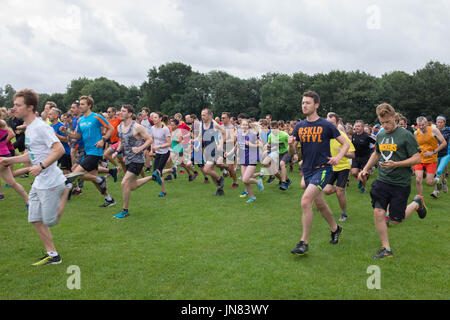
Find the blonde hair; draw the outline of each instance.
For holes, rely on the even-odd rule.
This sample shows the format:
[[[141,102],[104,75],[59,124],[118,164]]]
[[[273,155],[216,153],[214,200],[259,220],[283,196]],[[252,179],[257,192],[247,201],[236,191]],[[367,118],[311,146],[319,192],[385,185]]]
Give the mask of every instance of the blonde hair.
[[[395,110],[390,104],[386,103],[381,103],[383,104],[378,105],[376,109],[377,116],[379,117],[392,116],[396,116],[396,114],[397,114]]]

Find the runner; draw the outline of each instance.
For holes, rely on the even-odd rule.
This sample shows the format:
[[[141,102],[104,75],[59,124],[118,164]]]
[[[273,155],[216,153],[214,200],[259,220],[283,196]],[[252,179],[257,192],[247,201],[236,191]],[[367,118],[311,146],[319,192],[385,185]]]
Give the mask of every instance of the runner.
[[[113,217],[120,219],[130,216],[129,209],[129,205],[130,193],[140,187],[147,182],[153,179],[151,175],[140,179],[137,179],[143,168],[145,160],[143,151],[152,143],[151,138],[144,127],[132,119],[134,111],[134,108],[130,105],[123,105],[120,111],[122,121],[118,128],[119,145],[113,155],[115,158],[119,152],[123,150],[125,160],[126,170],[124,177],[121,183],[123,204],[122,210]]]
[[[232,125],[230,120],[231,116],[229,112],[222,112],[221,118],[222,122],[222,126],[225,128],[226,135],[223,139],[223,151],[230,155],[229,157],[221,157],[218,161],[217,166],[221,169],[228,171],[229,174],[233,181],[231,188],[234,189],[239,186],[237,177],[235,169],[234,170],[235,164],[235,159],[233,155],[235,153],[229,152],[229,151],[234,149],[236,141],[236,128]]]
[[[256,201],[256,197],[253,192],[251,184],[257,184],[258,188],[261,193],[264,189],[263,183],[260,178],[256,179],[253,177],[259,158],[259,145],[257,136],[249,130],[249,121],[245,119],[242,119],[240,129],[237,134],[237,141],[232,150],[224,154],[224,158],[229,158],[230,154],[234,154],[237,151],[238,164],[240,164],[241,168],[242,181],[245,186],[245,192],[249,195],[249,199],[245,202],[250,203]]]
[[[298,123],[288,141],[289,145],[289,152],[293,154],[297,153],[297,141],[300,141],[303,161],[302,168],[304,174],[306,189],[301,199],[302,217],[302,226],[303,230],[300,242],[297,245],[290,253],[304,255],[309,249],[309,239],[313,218],[313,202],[331,228],[331,244],[337,244],[343,228],[337,224],[330,209],[327,204],[323,195],[322,191],[328,182],[331,176],[332,166],[338,164],[348,151],[350,145],[333,124],[320,117],[317,113],[320,103],[320,97],[315,91],[308,91],[303,94],[302,103],[302,110],[306,117],[306,119]],[[330,148],[330,139],[335,139],[343,146],[335,157],[331,157]]]
[[[447,181],[445,178],[444,172],[450,160],[450,128],[446,126],[446,118],[443,116],[438,116],[436,120],[436,126],[440,131],[447,143],[447,148],[444,148],[438,152],[438,166],[436,174],[436,178],[438,181],[436,184],[435,189],[431,195],[436,198],[437,198],[440,190],[442,189],[445,194],[448,190],[447,185]]]
[[[288,152],[289,146],[288,142],[289,134],[279,129],[279,121],[272,121],[270,125],[271,132],[268,137],[268,144],[270,148],[270,155],[272,158],[278,156],[279,168],[278,172],[273,175],[278,178],[280,182],[280,190],[284,191],[288,189],[292,181],[287,177],[287,171],[286,167],[291,161],[293,156]]]
[[[370,134],[364,131],[364,122],[361,120],[357,120],[354,125],[354,133],[351,140],[355,148],[355,157],[352,161],[351,168],[351,174],[357,178],[359,173],[366,164],[371,155],[371,145],[375,143],[375,138]],[[360,189],[360,193],[365,193],[366,183],[367,179],[359,182],[358,187]]]
[[[61,127],[61,131],[66,133],[72,139],[83,139],[85,153],[86,155],[83,161],[73,169],[73,173],[86,172],[81,179],[87,181],[91,181],[105,198],[105,202],[99,207],[108,207],[116,204],[114,200],[108,193],[107,190],[106,178],[98,176],[98,166],[103,156],[103,148],[110,137],[114,130],[113,126],[102,116],[91,111],[94,105],[94,101],[91,96],[83,96],[79,98],[80,104],[80,110],[83,115],[79,120],[76,130],[74,133],[67,132],[64,127]],[[102,136],[102,128],[106,128],[106,133]]]
[[[71,152],[70,147],[68,143],[69,140],[67,136],[64,132],[60,131],[60,128],[64,126],[62,122],[58,120],[61,116],[61,111],[55,107],[49,110],[48,117],[51,124],[50,125],[53,129],[57,138],[58,138],[64,147],[65,153],[59,160],[58,158],[58,163],[60,167],[64,174],[70,173],[72,167],[71,156]]]
[[[413,167],[414,173],[415,171],[416,190],[419,195],[423,196],[423,187],[422,183],[423,179],[424,171],[426,172],[426,184],[429,186],[433,186],[441,180],[434,177],[437,170],[438,153],[445,148],[447,148],[447,143],[439,129],[436,128],[429,125],[427,118],[422,116],[417,118],[416,122],[419,129],[415,132],[415,136],[421,150],[421,162]]]
[[[329,182],[324,189],[324,193],[328,195],[336,193],[341,210],[341,215],[339,219],[342,222],[347,221],[348,217],[347,206],[347,202],[345,189],[347,184],[348,177],[350,172],[351,164],[350,158],[354,158],[355,154],[355,148],[350,140],[343,131],[339,129],[338,124],[339,115],[332,113],[328,113],[327,120],[334,124],[338,129],[341,135],[346,139],[350,146],[349,150],[341,160],[339,163],[333,166],[332,175]],[[331,149],[330,151],[332,157],[336,156],[339,152],[342,145],[335,139],[331,139],[330,144]],[[334,186],[334,182],[336,182],[336,186]]]
[[[36,118],[35,112],[38,106],[38,94],[31,90],[25,89],[14,94],[14,111],[17,117],[21,118],[27,126],[25,134],[25,140],[27,152],[19,156],[8,158],[2,158],[0,165],[10,165],[16,163],[23,163],[31,160],[33,166],[29,168],[30,173],[35,177],[29,196],[30,201],[29,208],[28,221],[32,223],[45,248],[47,253],[37,262],[32,265],[37,266],[51,264],[60,264],[62,260],[55,247],[50,229],[50,227],[55,226],[59,221],[63,212],[67,199],[68,194],[70,193],[71,185],[66,186],[66,179],[57,165],[57,160],[65,153],[64,148],[55,134],[53,129],[44,122]]]
[[[423,197],[419,194],[415,196],[412,202],[408,205],[407,201],[411,190],[411,166],[420,162],[420,149],[418,144],[413,135],[405,129],[399,126],[397,120],[397,115],[394,108],[386,102],[377,106],[376,111],[379,120],[384,129],[377,134],[376,140],[375,149],[368,162],[359,174],[358,178],[361,180],[366,180],[370,170],[375,164],[379,164],[377,179],[372,183],[372,187],[370,193],[374,210],[374,217],[375,227],[381,241],[382,247],[372,258],[377,259],[388,257],[393,257],[393,252],[390,246],[388,234],[388,228],[385,220],[386,212],[389,206],[389,220],[394,224],[400,223],[411,215],[412,212],[416,211],[421,219],[425,218],[427,211]]]

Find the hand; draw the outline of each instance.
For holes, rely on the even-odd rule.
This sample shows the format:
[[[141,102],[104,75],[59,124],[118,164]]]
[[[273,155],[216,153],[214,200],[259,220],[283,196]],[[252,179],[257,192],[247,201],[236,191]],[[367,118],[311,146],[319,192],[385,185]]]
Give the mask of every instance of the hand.
[[[36,177],[37,176],[41,173],[43,169],[42,169],[40,165],[35,165],[29,168],[29,172],[34,176]]]
[[[363,168],[363,170],[359,172],[358,176],[358,180],[362,182],[366,181],[369,175],[369,172],[364,170]]]
[[[394,161],[390,160],[384,162],[380,162],[379,164],[380,166],[385,169],[391,169],[396,167],[396,163]]]
[[[115,159],[116,158],[118,154],[117,151],[112,154],[112,159]]]
[[[103,139],[99,141],[94,145],[98,148],[103,148],[105,143],[103,140]]]
[[[132,152],[136,154],[137,154],[142,150],[139,150],[139,147],[132,147]]]
[[[425,152],[424,152],[423,156],[426,157],[431,157],[435,154],[431,151],[427,151]]]
[[[66,133],[66,127],[65,126],[61,126],[59,130],[63,133]]]
[[[328,164],[335,166],[336,165],[340,162],[340,160],[337,156],[335,157],[328,157],[329,161],[328,160]]]

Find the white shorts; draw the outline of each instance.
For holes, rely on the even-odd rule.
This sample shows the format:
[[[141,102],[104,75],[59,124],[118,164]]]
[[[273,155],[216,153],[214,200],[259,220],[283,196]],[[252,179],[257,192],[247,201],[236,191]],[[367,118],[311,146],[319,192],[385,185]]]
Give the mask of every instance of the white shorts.
[[[32,187],[29,193],[29,207],[28,222],[32,223],[35,222],[43,222],[46,226],[50,227],[56,225],[58,221],[57,217],[59,205],[61,200],[61,196],[65,188],[65,183],[60,185],[49,189],[37,189]]]

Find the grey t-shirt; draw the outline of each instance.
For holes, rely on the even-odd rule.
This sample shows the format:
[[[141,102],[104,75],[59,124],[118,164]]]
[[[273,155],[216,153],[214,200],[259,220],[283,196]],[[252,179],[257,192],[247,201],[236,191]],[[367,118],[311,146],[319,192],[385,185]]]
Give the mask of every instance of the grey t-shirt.
[[[171,138],[171,135],[169,130],[165,125],[161,128],[156,128],[156,126],[152,126],[150,135],[154,138],[154,145],[156,146],[160,146],[166,144],[167,140],[167,137]],[[156,150],[156,153],[161,154],[166,154],[170,149],[170,145],[169,147]]]

